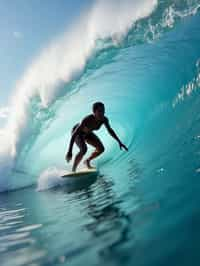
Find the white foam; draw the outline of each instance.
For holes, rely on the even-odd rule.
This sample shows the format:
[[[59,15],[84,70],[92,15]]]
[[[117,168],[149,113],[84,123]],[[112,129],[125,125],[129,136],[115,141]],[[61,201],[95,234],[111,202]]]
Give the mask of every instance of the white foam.
[[[59,169],[56,167],[51,167],[42,172],[38,179],[38,181],[37,190],[40,191],[46,190],[50,188],[55,187],[64,183],[64,179],[60,176],[64,175],[65,172],[66,174],[66,170],[60,169]]]
[[[187,84],[183,85],[174,99],[172,103],[173,109],[179,103],[185,100],[185,98],[189,96],[196,90],[200,88],[200,59],[198,59],[196,63],[196,73],[192,80],[190,80]]]

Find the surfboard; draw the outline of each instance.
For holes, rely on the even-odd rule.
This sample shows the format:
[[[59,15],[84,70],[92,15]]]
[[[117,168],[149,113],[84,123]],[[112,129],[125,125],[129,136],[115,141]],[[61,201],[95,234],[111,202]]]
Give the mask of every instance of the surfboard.
[[[98,170],[95,168],[91,168],[93,169],[82,169],[76,172],[69,172],[63,175],[63,176],[61,177],[70,179],[72,178],[74,179],[87,177],[92,176],[94,176],[98,174]]]

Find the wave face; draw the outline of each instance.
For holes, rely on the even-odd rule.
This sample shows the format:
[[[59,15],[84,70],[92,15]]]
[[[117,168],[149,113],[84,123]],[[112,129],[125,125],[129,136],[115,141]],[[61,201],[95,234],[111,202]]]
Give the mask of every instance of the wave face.
[[[121,152],[115,142],[103,128],[99,133],[107,150],[96,162],[102,170],[114,174],[116,178],[126,171],[128,179],[130,174],[147,176],[154,172],[157,176],[164,175],[171,178],[176,171],[176,183],[180,180],[181,176],[199,172],[198,158],[199,134],[199,115],[200,57],[200,33],[199,1],[160,1],[152,0],[128,1],[98,1],[80,19],[72,28],[54,41],[37,57],[18,82],[11,100],[12,111],[5,127],[1,132],[0,169],[0,191],[16,189],[37,183],[39,175],[39,187],[48,187],[48,176],[51,176],[51,186],[61,181],[52,182],[51,166],[53,173],[72,166],[65,166],[64,156],[70,139],[70,132],[73,125],[81,120],[83,116],[91,112],[92,103],[96,101],[104,101],[106,108],[106,113],[110,120],[111,125],[120,137],[129,147],[129,153]]]

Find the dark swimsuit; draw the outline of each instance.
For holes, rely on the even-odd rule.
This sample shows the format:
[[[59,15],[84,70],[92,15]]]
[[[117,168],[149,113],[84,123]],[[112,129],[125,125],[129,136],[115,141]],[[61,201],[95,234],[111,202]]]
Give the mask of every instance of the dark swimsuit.
[[[81,151],[82,150],[87,150],[87,146],[85,142],[86,139],[92,137],[93,137],[93,135],[97,136],[94,133],[90,132],[91,133],[86,133],[82,131],[83,132],[78,132],[80,133],[76,136],[75,141],[76,145],[77,144]],[[81,123],[78,123],[74,125],[72,129],[71,133],[72,135],[75,130],[80,124]]]
[[[86,142],[92,142],[97,144],[97,145],[100,149],[104,149],[104,147],[97,135],[92,132],[86,133],[82,131],[78,133],[78,134],[75,138],[75,142],[80,149],[83,153],[87,151],[87,147]],[[81,123],[78,123],[74,125],[72,129],[71,133],[72,135],[75,130],[80,124]]]

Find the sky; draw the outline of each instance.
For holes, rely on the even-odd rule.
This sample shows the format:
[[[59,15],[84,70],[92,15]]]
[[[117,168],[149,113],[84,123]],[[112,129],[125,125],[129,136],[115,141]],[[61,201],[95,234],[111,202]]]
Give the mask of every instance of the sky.
[[[1,125],[1,121],[6,115],[8,111],[7,106],[11,95],[15,87],[16,82],[21,78],[26,69],[37,55],[53,40],[68,29],[71,25],[94,0],[13,0],[0,0],[0,38],[1,42],[0,49],[0,127]]]

